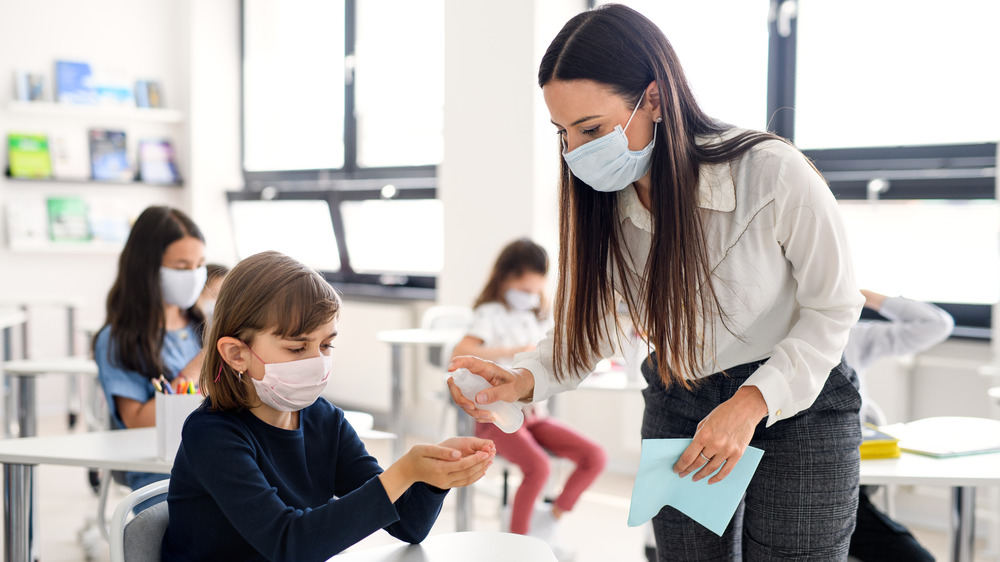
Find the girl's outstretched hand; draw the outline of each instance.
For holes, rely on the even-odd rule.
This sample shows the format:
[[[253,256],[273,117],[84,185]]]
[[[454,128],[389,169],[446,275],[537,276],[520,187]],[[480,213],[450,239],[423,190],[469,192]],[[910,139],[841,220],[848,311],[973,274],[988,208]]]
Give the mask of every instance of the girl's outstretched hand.
[[[493,362],[473,356],[460,356],[454,358],[448,368],[449,373],[462,368],[482,377],[491,384],[492,388],[486,389],[476,394],[476,403],[464,397],[451,376],[447,382],[454,402],[479,423],[492,423],[493,415],[490,411],[477,408],[476,404],[487,404],[499,401],[514,402],[531,399],[534,389],[534,375],[525,369],[506,369]]]
[[[480,479],[492,463],[495,455],[495,447],[490,440],[471,437],[455,437],[447,440],[438,445],[422,444],[416,445],[378,476],[390,500],[394,503],[413,483],[422,482],[444,489],[467,486]]]

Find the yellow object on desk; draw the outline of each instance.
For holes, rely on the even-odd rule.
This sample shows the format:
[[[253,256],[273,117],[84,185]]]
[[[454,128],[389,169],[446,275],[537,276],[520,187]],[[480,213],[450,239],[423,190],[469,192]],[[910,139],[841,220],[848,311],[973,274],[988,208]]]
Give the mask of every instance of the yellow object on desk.
[[[862,443],[860,447],[860,453],[861,459],[873,459],[896,458],[900,457],[901,453],[898,439],[889,434],[884,432],[874,425],[869,423],[862,424]]]

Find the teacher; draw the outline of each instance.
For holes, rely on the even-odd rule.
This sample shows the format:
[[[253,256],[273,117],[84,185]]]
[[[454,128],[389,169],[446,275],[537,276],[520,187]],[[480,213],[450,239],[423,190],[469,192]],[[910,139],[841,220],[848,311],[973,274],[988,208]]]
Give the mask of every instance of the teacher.
[[[468,368],[494,385],[478,394],[475,402],[536,401],[575,387],[624,338],[616,311],[621,309],[648,340],[651,354],[641,367],[647,382],[642,438],[692,438],[667,478],[725,479],[750,444],[766,451],[738,512],[721,538],[671,507],[664,507],[653,521],[659,560],[779,560],[846,560],[858,499],[860,426],[858,416],[860,402],[855,373],[840,360],[849,332],[865,302],[857,287],[836,202],[821,175],[799,151],[776,135],[735,128],[708,117],[698,106],[671,45],[658,27],[639,13],[622,5],[605,5],[573,17],[548,46],[537,77],[561,146],[559,275],[554,327],[534,351],[518,354],[510,370],[471,356],[456,357],[450,369]],[[448,380],[454,401],[480,422],[489,422],[491,413],[477,408]],[[740,84],[732,83],[733,95],[739,95]]]

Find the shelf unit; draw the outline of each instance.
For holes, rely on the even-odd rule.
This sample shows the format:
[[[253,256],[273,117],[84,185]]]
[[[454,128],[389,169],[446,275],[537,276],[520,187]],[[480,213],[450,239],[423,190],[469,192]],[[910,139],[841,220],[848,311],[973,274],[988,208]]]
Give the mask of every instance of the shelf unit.
[[[90,105],[78,105],[38,101],[31,102],[19,101],[11,101],[7,107],[8,112],[15,114],[43,115],[52,117],[140,122],[175,124],[184,123],[184,114],[180,110],[167,108],[141,108],[126,106]]]
[[[85,135],[88,127],[119,127],[127,130],[138,129],[141,135],[161,133],[176,140],[186,119],[183,111],[172,108],[142,108],[131,106],[93,105],[81,105],[44,101],[10,101],[0,107],[10,120],[35,123],[44,130],[56,124],[58,128],[80,128],[80,134]],[[82,178],[17,178],[0,175],[0,184],[7,187],[11,196],[22,204],[36,206],[38,196],[67,195],[73,191],[89,187],[100,188],[98,195],[84,193],[83,197],[91,203],[113,201],[122,199],[134,201],[131,205],[144,205],[153,192],[146,190],[162,188],[174,193],[185,185],[183,181],[171,184],[153,183],[138,181],[111,181]],[[119,253],[124,243],[99,240],[84,242],[58,242],[40,239],[33,235],[16,241],[8,230],[6,249],[12,253],[25,254],[84,254],[107,255]],[[126,188],[121,197],[115,194],[118,188]],[[13,200],[4,196],[4,205],[11,205]],[[2,134],[8,133],[11,125],[8,121]],[[4,222],[8,223],[12,220],[8,213]],[[141,193],[134,193],[133,189],[141,189]]]

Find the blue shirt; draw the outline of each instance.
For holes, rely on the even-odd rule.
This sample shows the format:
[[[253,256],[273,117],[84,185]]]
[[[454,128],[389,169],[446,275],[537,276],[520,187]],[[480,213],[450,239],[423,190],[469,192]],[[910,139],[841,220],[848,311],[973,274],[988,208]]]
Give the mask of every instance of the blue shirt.
[[[148,378],[144,375],[135,371],[128,370],[116,365],[115,355],[110,335],[110,326],[105,326],[98,334],[95,346],[95,360],[98,365],[98,378],[107,400],[110,417],[113,429],[121,429],[125,427],[116,408],[114,397],[119,396],[144,403],[153,398],[155,390]],[[201,350],[201,340],[192,326],[188,325],[182,329],[166,332],[161,353],[161,360],[167,372],[163,373],[168,380],[172,380]]]
[[[162,561],[241,560],[266,560],[323,561],[383,527],[398,539],[413,543],[424,540],[437,517],[447,492],[421,483],[414,484],[394,503],[390,502],[378,476],[382,471],[374,458],[368,454],[353,427],[345,420],[343,412],[322,398],[299,412],[299,429],[287,430],[271,426],[246,410],[235,413],[208,411],[207,402],[187,418],[182,431],[182,440],[173,465],[168,495],[169,523],[162,545]]]

